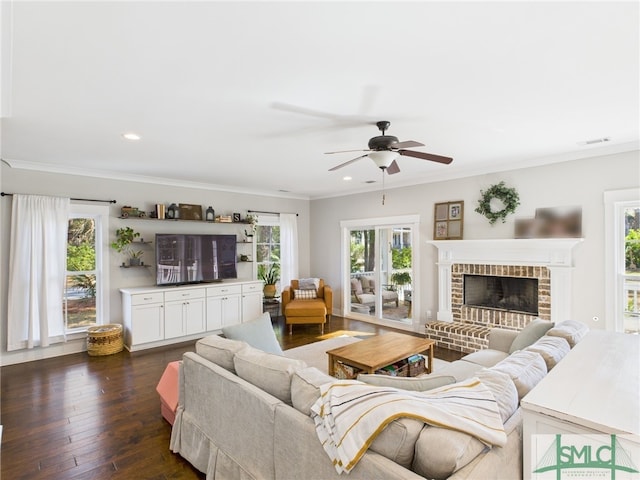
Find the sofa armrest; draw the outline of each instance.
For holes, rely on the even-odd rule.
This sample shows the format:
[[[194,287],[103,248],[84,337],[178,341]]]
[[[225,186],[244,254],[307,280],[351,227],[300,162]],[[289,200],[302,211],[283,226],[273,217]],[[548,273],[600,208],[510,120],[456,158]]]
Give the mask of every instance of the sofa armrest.
[[[284,308],[292,299],[293,295],[290,286],[286,286],[283,290],[281,294],[281,302],[282,310],[284,313]]]
[[[331,316],[332,310],[333,301],[332,298],[332,289],[329,285],[324,285],[323,290],[323,296],[324,300],[327,310],[327,314]]]
[[[492,328],[489,333],[488,340],[488,349],[498,350],[503,352],[508,353],[511,345],[519,332],[514,330],[510,330],[501,328]]]

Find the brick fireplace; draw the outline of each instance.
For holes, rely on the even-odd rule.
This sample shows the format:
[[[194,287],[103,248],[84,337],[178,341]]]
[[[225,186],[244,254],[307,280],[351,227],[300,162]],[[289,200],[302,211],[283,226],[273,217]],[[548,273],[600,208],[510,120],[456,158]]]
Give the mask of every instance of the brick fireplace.
[[[437,322],[426,323],[427,335],[435,340],[438,346],[464,352],[472,352],[486,347],[488,331],[494,327],[520,330],[535,318],[557,321],[571,318],[571,296],[572,250],[582,239],[560,239],[468,240],[427,242],[438,248],[438,299]],[[472,280],[474,284],[465,288],[465,283]]]

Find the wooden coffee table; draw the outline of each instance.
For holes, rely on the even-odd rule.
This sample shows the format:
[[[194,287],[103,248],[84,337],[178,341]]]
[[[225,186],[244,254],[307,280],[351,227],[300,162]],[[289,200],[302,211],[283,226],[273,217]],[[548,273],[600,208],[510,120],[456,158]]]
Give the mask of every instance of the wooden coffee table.
[[[373,373],[377,370],[409,357],[415,354],[426,353],[427,359],[426,371],[431,374],[433,370],[433,354],[434,340],[392,332],[370,338],[341,347],[327,351],[328,359],[328,374],[334,377],[335,365],[338,361],[361,370],[365,373]]]

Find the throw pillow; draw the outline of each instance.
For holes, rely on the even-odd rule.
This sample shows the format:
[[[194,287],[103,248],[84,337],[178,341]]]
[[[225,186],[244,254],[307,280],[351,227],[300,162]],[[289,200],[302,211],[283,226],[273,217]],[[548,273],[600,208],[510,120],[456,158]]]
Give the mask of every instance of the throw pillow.
[[[351,279],[351,290],[357,295],[361,294],[363,293],[362,286],[361,282],[357,279]]]
[[[422,421],[410,418],[398,418],[387,425],[374,440],[369,448],[373,451],[383,456],[408,469],[410,469],[414,458],[415,446],[417,440],[424,427],[424,423]]]
[[[567,320],[557,324],[554,328],[550,329],[547,333],[547,335],[561,337],[565,339],[569,344],[570,348],[572,348],[588,333],[589,329],[586,325],[580,322],[572,320]]]
[[[364,382],[371,385],[396,388],[411,391],[424,391],[456,383],[455,377],[446,375],[438,375],[419,377],[393,377],[388,375],[378,374],[359,374],[357,380]]]
[[[201,356],[235,374],[233,358],[237,352],[249,345],[245,342],[221,337],[217,335],[211,335],[201,339],[196,342],[196,353]]]
[[[545,361],[548,372],[571,350],[569,344],[565,338],[545,335],[533,344],[525,349],[527,351],[533,351],[539,353]]]
[[[225,337],[230,339],[243,341],[255,348],[271,353],[282,355],[283,352],[278,342],[274,332],[269,312],[265,312],[261,316],[254,320],[231,326],[223,327],[222,331]]]
[[[373,281],[364,276],[359,278],[362,285],[362,289],[363,293],[373,293],[372,290]]]
[[[522,350],[536,341],[544,335],[550,329],[554,326],[553,322],[548,321],[537,318],[534,318],[525,328],[520,331],[512,343],[509,352],[511,354],[518,350]]]
[[[523,397],[543,379],[547,372],[545,361],[539,353],[535,352],[522,350],[514,353],[504,360],[500,362],[490,369],[505,373],[510,376],[516,387],[519,400]]]
[[[315,290],[303,290],[295,289],[294,292],[294,298],[297,299],[303,299],[307,300],[312,299],[316,299],[317,297],[317,291]]]
[[[291,359],[278,355],[267,353],[249,346],[237,353],[234,358],[234,366],[238,376],[270,394],[289,405],[292,405],[291,396],[291,383],[294,372],[307,366],[303,361]]]
[[[302,279],[298,279],[298,285],[301,290],[317,290],[319,287],[320,283],[320,279],[318,278],[306,278]]]

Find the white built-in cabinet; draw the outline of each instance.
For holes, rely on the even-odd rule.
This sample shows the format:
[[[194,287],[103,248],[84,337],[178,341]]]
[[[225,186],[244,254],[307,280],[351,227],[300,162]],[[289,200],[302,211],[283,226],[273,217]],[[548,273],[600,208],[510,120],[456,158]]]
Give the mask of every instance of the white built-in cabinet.
[[[195,285],[171,287],[146,287],[121,289],[123,310],[124,336],[125,345],[130,352],[200,338],[208,334],[219,333],[222,327],[256,319],[262,312],[263,281],[256,281],[229,280],[212,286]]]

